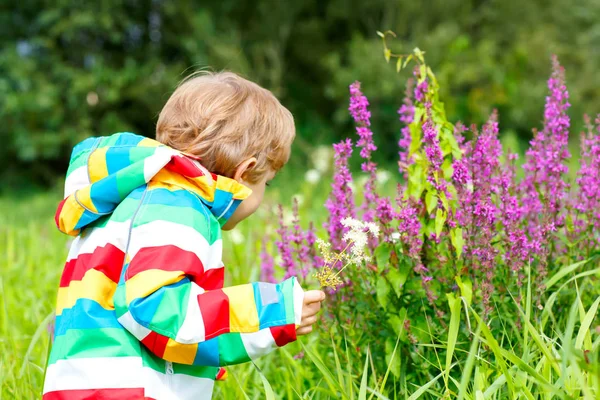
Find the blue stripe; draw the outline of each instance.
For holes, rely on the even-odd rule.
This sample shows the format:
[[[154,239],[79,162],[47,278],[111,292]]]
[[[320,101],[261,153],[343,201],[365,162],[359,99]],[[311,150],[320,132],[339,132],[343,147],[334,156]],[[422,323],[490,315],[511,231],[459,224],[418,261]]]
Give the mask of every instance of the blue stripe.
[[[56,316],[56,321],[55,336],[59,336],[63,335],[70,329],[88,329],[117,328],[124,329],[117,319],[114,310],[109,310],[105,309],[92,299],[78,299],[73,307],[68,309],[64,309],[60,316]]]
[[[120,132],[116,134],[120,136],[117,140],[114,145],[117,146],[130,146],[134,147],[138,145],[144,138],[143,136],[135,134],[136,133],[126,132]]]
[[[219,361],[219,357],[218,336],[209,340],[202,342],[198,343],[197,351],[192,365],[207,366],[213,366],[217,367],[220,366]]]
[[[106,152],[106,161],[108,174],[111,175],[129,166],[130,164],[130,147],[118,147],[114,146],[108,148]],[[118,141],[121,139],[119,137]]]
[[[117,175],[110,175],[96,182],[91,185],[90,196],[93,203],[99,213],[103,213],[112,212],[117,204],[121,202],[117,184]]]
[[[197,196],[185,189],[171,190],[164,188],[154,188],[149,191],[144,202],[145,205],[163,205],[177,207],[187,207],[192,208],[198,211],[204,207]],[[128,197],[135,199],[141,199],[143,192],[143,191],[132,192]]]
[[[259,330],[277,325],[281,325],[281,321],[286,321],[286,313],[283,293],[279,284],[253,283],[254,299],[257,307],[257,311],[259,319]],[[276,293],[269,293],[269,296],[264,296],[265,298],[269,297],[268,302],[270,304],[263,304],[263,294],[262,296],[260,285],[272,285],[269,290],[275,289]],[[277,300],[273,302],[274,299],[270,296],[276,296]]]
[[[95,137],[91,137],[86,139],[74,146],[71,157],[72,158],[81,152],[92,149],[101,138]]]
[[[229,214],[231,209],[235,209],[234,205],[230,207],[231,200],[234,195],[230,192],[224,191],[217,188],[214,195],[214,200],[212,204],[212,213],[218,217],[225,212],[228,206],[229,208],[226,215]],[[225,215],[221,218],[223,219],[226,218]]]

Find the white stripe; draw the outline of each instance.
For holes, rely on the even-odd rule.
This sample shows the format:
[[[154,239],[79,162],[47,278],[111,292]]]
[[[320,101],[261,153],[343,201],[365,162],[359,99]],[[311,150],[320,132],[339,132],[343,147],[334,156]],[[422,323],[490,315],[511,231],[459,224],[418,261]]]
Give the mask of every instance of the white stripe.
[[[81,254],[88,254],[92,253],[99,247],[103,247],[110,243],[125,253],[128,232],[130,225],[130,221],[120,222],[109,221],[104,227],[97,227],[85,230],[83,234],[79,236],[73,241],[66,261],[68,261],[77,257]]]
[[[141,373],[142,361],[141,357],[107,357],[103,358],[74,358],[63,360],[59,360],[55,363],[48,366],[45,379],[44,389],[44,393],[62,390],[75,390],[113,388],[135,388],[144,386],[144,380]]]
[[[141,342],[151,331],[145,327],[141,325],[136,321],[134,319],[129,310],[118,319],[119,323],[129,331],[133,335]]]
[[[269,328],[265,328],[257,332],[249,333],[241,333],[240,335],[246,351],[252,360],[265,355],[278,348]]]
[[[178,332],[175,340],[180,343],[186,344],[199,343],[205,341],[205,328],[197,297],[205,291],[196,284],[192,282],[190,286],[191,287],[188,299],[187,312],[185,319]]]
[[[204,236],[193,228],[177,223],[160,220],[156,220],[134,228],[131,234],[131,241],[128,250],[128,255],[132,258],[143,248],[174,245],[183,250],[194,253],[202,263],[205,271],[222,267],[221,257],[222,255],[222,242],[220,239],[210,245]]]
[[[173,150],[166,147],[157,147],[153,155],[148,157],[144,160],[144,176],[145,182],[148,182],[171,160],[172,156],[178,154],[177,152]]]
[[[302,315],[302,310],[304,298],[304,291],[296,278],[294,278],[293,295],[295,322],[296,327],[300,326]]]
[[[65,181],[64,198],[66,198],[77,190],[87,186],[90,184],[87,168],[87,164],[83,166],[79,167],[70,173]]]
[[[214,380],[206,378],[202,378],[180,374],[171,375],[170,390],[166,395],[160,399],[199,400],[211,400],[214,386]]]
[[[185,400],[211,399],[214,384],[214,380],[181,374],[167,375],[142,365],[142,357],[130,357],[76,358],[65,360],[60,360],[48,366],[44,386],[43,393],[65,390],[110,389],[144,388],[145,396],[160,400],[180,399]]]

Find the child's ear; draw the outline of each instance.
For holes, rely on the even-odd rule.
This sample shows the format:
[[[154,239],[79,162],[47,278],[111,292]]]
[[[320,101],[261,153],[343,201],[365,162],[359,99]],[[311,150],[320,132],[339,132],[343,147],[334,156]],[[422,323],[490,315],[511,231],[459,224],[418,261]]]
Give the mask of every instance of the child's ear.
[[[237,181],[237,182],[241,182],[243,181],[246,174],[248,172],[256,165],[257,161],[256,157],[252,157],[248,159],[239,164],[234,173],[233,179]]]

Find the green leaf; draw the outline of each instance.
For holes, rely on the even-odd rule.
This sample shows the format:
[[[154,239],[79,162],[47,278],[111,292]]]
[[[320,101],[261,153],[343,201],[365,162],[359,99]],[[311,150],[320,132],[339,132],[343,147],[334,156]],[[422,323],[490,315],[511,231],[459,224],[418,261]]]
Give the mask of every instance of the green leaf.
[[[408,274],[403,274],[397,269],[391,269],[386,276],[396,294],[397,298],[401,296],[403,286],[406,281]]]
[[[376,295],[378,303],[380,304],[382,308],[386,309],[389,303],[389,299],[390,287],[387,281],[383,276],[379,275],[377,278],[376,291]]]
[[[399,73],[402,68],[402,57],[398,57],[396,65],[396,69]]]
[[[385,360],[388,365],[389,370],[394,377],[400,377],[401,361],[400,357],[396,354],[398,343],[398,341],[394,342],[392,338],[388,338],[385,343]]]
[[[464,241],[462,233],[462,228],[454,228],[450,229],[450,236],[451,242],[456,252],[457,258],[461,257],[464,245]]]
[[[390,243],[386,242],[382,242],[375,250],[375,258],[378,269],[380,273],[384,271],[390,264],[390,258],[393,247]]]
[[[413,55],[409,55],[405,60],[402,68],[405,68],[409,62],[413,59]]]
[[[465,277],[464,282],[461,277],[457,275],[455,278],[457,285],[459,288],[461,293],[461,297],[464,297],[467,302],[467,305],[471,306],[472,300],[472,283],[468,277]]]
[[[378,31],[376,31],[377,35],[381,37],[382,38],[386,37],[385,36],[382,32]]]
[[[439,237],[442,231],[447,218],[447,213],[444,211],[438,208],[436,212],[435,223],[435,230],[436,236],[438,236]]]
[[[390,60],[391,54],[391,50],[387,48],[385,48],[384,51],[384,55],[386,62],[389,62]]]
[[[367,346],[367,352],[361,380],[361,384],[360,386],[358,399],[361,400],[366,400],[367,386],[368,369],[370,354],[369,348]]]
[[[426,207],[428,214],[431,214],[438,204],[438,198],[434,190],[428,190],[425,195],[425,199]]]
[[[594,319],[597,315],[597,311],[600,304],[600,298],[599,296],[592,305],[581,322],[581,325],[576,339],[575,348],[578,349],[582,349],[585,338],[590,335],[589,329]],[[586,350],[591,350],[591,348],[586,348]]]
[[[448,301],[451,314],[450,323],[448,333],[448,337],[446,355],[445,378],[446,389],[449,390],[448,385],[448,379],[450,372],[454,350],[456,346],[460,321],[461,304],[462,304],[461,300],[456,298],[452,293],[446,294]]]

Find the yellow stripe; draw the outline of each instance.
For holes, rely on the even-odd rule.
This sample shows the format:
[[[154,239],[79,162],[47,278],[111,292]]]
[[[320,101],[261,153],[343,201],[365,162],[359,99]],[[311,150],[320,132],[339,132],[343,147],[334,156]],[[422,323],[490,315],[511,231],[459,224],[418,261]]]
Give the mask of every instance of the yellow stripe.
[[[181,344],[169,338],[162,358],[172,362],[191,365],[194,361],[196,354],[198,346],[197,344]]]
[[[144,138],[144,139],[140,141],[137,145],[137,147],[158,147],[162,145],[161,143],[155,140],[148,138]]]
[[[257,309],[254,298],[254,292],[251,284],[248,284],[221,289],[229,297],[230,316],[230,332],[254,332],[258,331],[259,325],[259,321]]]
[[[128,306],[134,299],[147,297],[162,287],[178,282],[185,277],[184,272],[182,271],[167,271],[156,269],[152,269],[140,272],[134,276],[126,280],[125,284],[126,288],[126,302]]]
[[[59,217],[59,229],[64,232],[70,235],[76,235],[80,230],[74,231],[73,230],[79,221],[85,210],[79,205],[75,199],[74,195],[70,195],[67,199],[64,204]]]
[[[78,202],[93,213],[97,213],[98,212],[91,198],[91,185],[83,188],[75,192],[75,196],[76,196]]]
[[[233,198],[237,200],[244,200],[250,196],[252,192],[252,190],[245,186],[232,179],[222,176],[218,176],[216,188],[219,190],[225,191],[233,194]]]
[[[68,287],[59,288],[58,293],[56,314],[61,315],[64,309],[73,307],[78,299],[89,299],[93,300],[106,309],[110,310],[114,309],[113,297],[117,284],[107,277],[101,272],[95,269],[91,269],[86,272],[81,281],[71,281]]]
[[[89,158],[88,165],[88,169],[90,177],[92,183],[96,182],[108,176],[108,173],[106,159],[106,153],[109,147],[102,147],[92,152]]]

